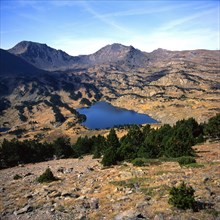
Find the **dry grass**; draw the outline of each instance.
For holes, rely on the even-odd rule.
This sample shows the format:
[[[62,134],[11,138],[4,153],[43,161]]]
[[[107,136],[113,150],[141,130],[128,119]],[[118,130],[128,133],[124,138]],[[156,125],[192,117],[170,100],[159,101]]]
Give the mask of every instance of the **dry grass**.
[[[55,211],[65,212],[65,216],[75,211],[74,207],[78,206],[82,203],[83,199],[66,197],[59,196],[59,193],[66,192],[78,193],[81,197],[86,197],[86,199],[95,198],[99,198],[99,209],[95,210],[87,210],[87,216],[91,219],[105,217],[112,220],[114,216],[121,212],[137,208],[144,215],[153,218],[158,213],[164,213],[165,216],[172,216],[175,212],[168,203],[170,187],[179,184],[183,179],[196,189],[196,196],[204,199],[210,201],[211,198],[206,188],[211,188],[216,195],[220,194],[219,183],[219,176],[220,164],[212,161],[218,161],[219,143],[211,143],[202,145],[195,146],[199,155],[198,160],[205,166],[200,168],[182,168],[175,162],[164,162],[158,165],[153,165],[145,167],[135,167],[131,164],[122,165],[102,170],[102,166],[88,155],[82,159],[70,159],[51,161],[35,164],[28,164],[23,167],[16,167],[3,170],[0,170],[1,179],[0,188],[5,187],[6,191],[2,193],[0,201],[0,208],[1,212],[8,211],[12,212],[24,206],[28,201],[25,195],[32,194],[33,198],[29,201],[35,207],[36,212],[46,206],[56,203]],[[56,177],[57,175],[61,180],[47,184],[39,184],[34,180],[49,166]],[[202,211],[197,213],[190,213],[191,217],[198,219],[205,219],[203,218],[212,219],[212,214]],[[14,181],[13,177],[17,172],[23,176],[30,171],[33,175]],[[65,167],[66,169],[73,168],[73,172],[65,174],[56,172],[59,167]],[[181,212],[182,219],[187,219],[188,212]],[[208,175],[209,179],[205,184],[202,180]],[[88,171],[87,167],[93,167],[95,171]],[[145,200],[146,196],[150,196],[150,200]],[[74,190],[78,188],[78,192]],[[11,204],[6,206],[6,203]]]

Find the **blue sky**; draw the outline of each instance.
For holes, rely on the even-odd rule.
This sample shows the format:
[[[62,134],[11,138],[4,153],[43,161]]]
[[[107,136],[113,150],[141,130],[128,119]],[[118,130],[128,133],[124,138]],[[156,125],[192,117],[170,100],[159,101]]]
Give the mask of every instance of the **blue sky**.
[[[46,44],[57,49],[61,49],[72,55],[87,54],[93,53],[105,45],[115,43],[120,43],[126,45],[131,45],[143,51],[150,52],[158,48],[173,50],[202,49],[219,49],[220,15],[220,5],[219,0],[196,0],[174,1],[156,0],[152,1],[144,0],[122,0],[114,1],[110,0],[106,1],[98,0],[94,1],[88,0],[69,1],[61,0],[57,1],[53,0],[0,0],[0,47],[4,49],[9,49],[22,40],[27,40]]]

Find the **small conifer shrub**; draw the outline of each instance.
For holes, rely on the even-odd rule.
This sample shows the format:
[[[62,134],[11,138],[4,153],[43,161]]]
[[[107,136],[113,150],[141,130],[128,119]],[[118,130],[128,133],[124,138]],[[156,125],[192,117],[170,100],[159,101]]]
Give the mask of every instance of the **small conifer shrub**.
[[[196,202],[194,197],[194,193],[195,191],[191,186],[187,186],[184,181],[177,187],[172,187],[169,194],[170,194],[169,203],[170,204],[177,208],[184,209],[194,209]]]
[[[145,159],[143,158],[134,158],[136,159],[132,160],[132,164],[135,166],[144,166],[145,164]]]
[[[178,157],[178,162],[180,166],[182,166],[190,164],[196,163],[196,161],[194,157],[188,156],[183,156],[179,158]]]
[[[45,172],[37,178],[37,181],[41,183],[47,182],[47,183],[58,180],[59,179],[55,177],[50,169],[51,168],[47,168]]]
[[[22,176],[18,174],[14,175],[13,179],[16,180],[23,178],[22,177]]]

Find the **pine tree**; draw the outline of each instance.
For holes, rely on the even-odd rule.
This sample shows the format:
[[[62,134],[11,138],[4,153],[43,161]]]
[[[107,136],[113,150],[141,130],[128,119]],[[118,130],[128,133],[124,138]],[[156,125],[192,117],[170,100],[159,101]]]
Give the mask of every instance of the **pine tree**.
[[[127,134],[121,140],[121,145],[119,149],[118,148],[118,153],[121,159],[122,160],[133,159],[137,157],[137,153],[141,146],[143,141],[143,134],[139,126],[135,125],[131,126]]]
[[[205,134],[210,137],[213,138],[220,138],[220,114],[217,114],[217,115],[209,119],[208,123],[205,126]]]
[[[195,201],[194,194],[195,190],[190,186],[188,186],[183,182],[177,187],[173,187],[170,191],[170,196],[169,203],[175,207],[182,209],[187,209],[194,208],[196,203]]]
[[[107,148],[105,152],[102,160],[102,164],[105,166],[116,165],[119,158],[117,152],[117,151],[120,146],[119,140],[116,134],[114,129],[111,129],[109,135],[107,137]]]

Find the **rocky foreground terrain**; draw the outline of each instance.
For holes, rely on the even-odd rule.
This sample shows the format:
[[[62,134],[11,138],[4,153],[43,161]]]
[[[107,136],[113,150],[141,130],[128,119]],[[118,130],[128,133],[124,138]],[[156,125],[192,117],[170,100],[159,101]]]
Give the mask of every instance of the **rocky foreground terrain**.
[[[0,219],[4,220],[21,219],[23,220],[30,219],[40,220],[59,219],[65,220],[70,219],[86,219],[97,220],[106,219],[123,220],[128,219],[132,220],[143,219],[166,220],[166,219],[179,220],[205,219],[214,220],[220,219],[220,142],[206,143],[202,145],[195,146],[198,155],[196,167],[180,167],[178,163],[174,162],[169,162],[151,161],[147,166],[141,167],[135,167],[129,163],[125,163],[112,167],[104,169],[97,159],[92,159],[90,155],[80,159],[65,159],[51,161],[35,164],[31,164],[0,170]],[[168,204],[169,194],[169,189],[173,186],[179,185],[180,181],[184,181],[192,186],[195,190],[196,201],[200,204],[200,211],[194,212],[191,210],[185,211],[174,208]],[[55,176],[60,179],[51,183],[41,184],[36,181],[37,177],[44,172],[47,167],[50,167]],[[21,179],[15,180],[12,178],[17,174],[22,175]]]

